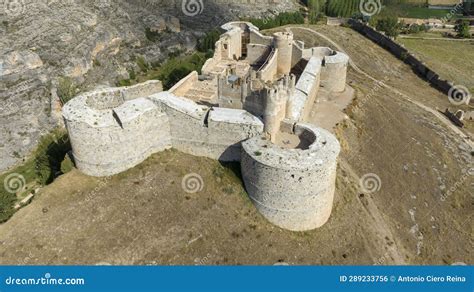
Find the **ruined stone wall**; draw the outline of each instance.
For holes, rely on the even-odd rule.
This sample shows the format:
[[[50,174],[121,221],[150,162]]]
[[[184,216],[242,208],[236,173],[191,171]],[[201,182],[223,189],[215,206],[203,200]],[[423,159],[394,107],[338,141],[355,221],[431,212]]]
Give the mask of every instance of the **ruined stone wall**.
[[[222,161],[241,161],[241,142],[253,137],[262,135],[264,125],[259,119],[244,110],[238,110],[222,108],[215,108],[210,111],[208,123],[209,135],[206,139],[208,144],[214,149],[213,153],[208,157]]]
[[[132,100],[141,97],[145,97],[153,94],[159,92],[163,91],[163,87],[161,81],[153,80],[151,80],[137,85],[128,87],[124,90],[122,91],[123,97],[125,101]]]
[[[241,58],[242,54],[242,30],[237,27],[233,29],[224,34],[222,39],[223,41],[224,49],[223,47],[224,52],[228,52],[227,53],[224,57],[228,59],[232,59],[237,60]]]
[[[210,151],[202,138],[208,136],[208,128],[204,126],[207,115],[209,109],[207,107],[198,105],[194,102],[190,100],[176,96],[168,92],[164,92],[159,94],[151,96],[150,99],[161,106],[162,110],[169,117],[170,125],[170,134],[173,147],[183,152],[199,156],[206,156]]]
[[[278,49],[275,49],[271,56],[270,57],[267,61],[267,62],[261,70],[257,72],[257,76],[264,82],[269,81],[273,81],[277,73],[278,67]]]
[[[179,96],[184,96],[185,93],[189,91],[196,82],[198,82],[198,74],[195,70],[187,76],[181,80],[168,91],[173,94]]]
[[[304,44],[305,43],[299,42],[294,42],[292,46],[292,52],[291,63],[291,67],[293,67],[303,58]],[[308,58],[309,60],[309,55]]]
[[[266,45],[254,44],[248,44],[247,47],[247,58],[246,58],[250,64],[253,64],[260,60],[270,48],[270,47]]]
[[[202,156],[223,161],[240,161],[240,155],[238,155],[240,148],[240,142],[263,132],[263,123],[255,117],[243,110],[218,108],[211,109],[207,107],[199,105],[192,101],[187,99],[175,96],[167,92],[164,92],[150,97],[155,103],[160,104],[162,109],[169,118],[170,128],[171,143],[173,147],[183,152],[198,156]]]
[[[243,108],[254,115],[263,118],[263,112],[265,108],[265,100],[263,97],[264,93],[263,91],[265,90],[256,90],[258,91],[254,91],[248,96],[247,96],[243,105]]]
[[[250,32],[250,43],[254,44],[258,44],[262,45],[271,46],[273,43],[273,38],[268,36],[265,36],[258,31],[258,29],[251,29]]]
[[[450,91],[455,89],[453,83],[446,80],[441,79],[439,75],[420,60],[418,59],[405,48],[404,47],[382,33],[358,21],[350,19],[349,23],[353,29],[357,31],[389,51],[394,55],[412,67],[413,71],[444,93],[448,94]]]
[[[303,149],[284,149],[260,137],[256,137],[243,142],[242,159],[242,174],[246,189],[255,206],[264,217],[272,223],[280,227],[294,231],[305,231],[320,227],[329,219],[332,209],[335,187],[337,160],[340,150],[340,145],[336,138],[328,132],[308,124],[296,124],[294,134],[299,136],[305,146]]]
[[[219,94],[218,99],[219,107],[228,108],[238,109],[242,109],[243,107],[242,99],[247,95],[248,89],[248,81],[245,77],[239,80],[238,84],[233,84],[229,82],[227,76],[221,77],[219,75],[218,80]]]

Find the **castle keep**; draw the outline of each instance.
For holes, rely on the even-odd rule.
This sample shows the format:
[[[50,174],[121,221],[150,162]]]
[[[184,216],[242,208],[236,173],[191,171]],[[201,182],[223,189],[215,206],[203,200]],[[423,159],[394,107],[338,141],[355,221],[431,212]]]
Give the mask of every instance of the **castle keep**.
[[[276,33],[272,36],[265,36],[252,24],[244,22],[232,22],[221,27],[226,31],[216,44],[214,57],[205,62],[201,75],[194,71],[164,93],[160,81],[151,81],[129,87],[103,89],[81,95],[68,102],[62,110],[72,145],[74,159],[78,169],[91,176],[107,176],[117,174],[135,166],[154,153],[173,148],[197,156],[203,156],[224,161],[240,161],[245,185],[250,197],[262,215],[274,224],[286,229],[297,231],[309,230],[322,226],[330,216],[334,197],[337,161],[340,150],[339,142],[331,133],[308,123],[307,119],[321,88],[328,92],[343,92],[346,87],[348,56],[324,47],[304,49],[304,43],[294,40],[291,32]]]

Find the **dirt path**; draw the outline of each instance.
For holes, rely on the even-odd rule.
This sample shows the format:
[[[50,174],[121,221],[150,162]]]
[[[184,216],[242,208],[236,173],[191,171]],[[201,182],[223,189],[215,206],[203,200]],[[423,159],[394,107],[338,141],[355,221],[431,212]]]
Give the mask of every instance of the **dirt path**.
[[[364,198],[358,197],[359,202],[364,208],[368,215],[373,221],[372,227],[374,228],[374,233],[378,235],[382,239],[388,238],[393,240],[395,244],[391,245],[387,245],[387,253],[382,257],[386,258],[390,258],[393,260],[393,264],[398,265],[405,265],[407,264],[401,251],[397,243],[396,242],[394,234],[393,235],[389,226],[385,221],[382,213],[377,206],[373,200],[370,194],[363,197]],[[355,172],[347,161],[341,161],[341,166],[350,174],[354,181],[360,181],[361,178]]]

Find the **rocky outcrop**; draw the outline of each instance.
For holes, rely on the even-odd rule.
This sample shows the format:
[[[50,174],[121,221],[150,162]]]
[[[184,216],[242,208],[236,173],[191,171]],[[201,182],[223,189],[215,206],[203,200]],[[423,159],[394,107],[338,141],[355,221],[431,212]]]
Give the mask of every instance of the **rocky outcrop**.
[[[83,0],[79,1],[65,0],[0,0],[0,172],[13,165],[30,152],[36,145],[39,137],[62,123],[57,114],[57,85],[60,78],[70,78],[81,91],[89,90],[101,85],[115,85],[117,80],[129,78],[130,69],[139,70],[136,60],[139,56],[149,62],[160,62],[166,58],[170,50],[183,49],[192,49],[198,38],[211,28],[241,16],[261,16],[296,9],[296,1],[288,0],[227,1],[221,0],[206,1],[198,0],[119,0],[115,1],[103,0]],[[151,40],[146,34],[147,28],[161,35],[159,40]],[[197,7],[197,12],[189,11],[187,7]]]

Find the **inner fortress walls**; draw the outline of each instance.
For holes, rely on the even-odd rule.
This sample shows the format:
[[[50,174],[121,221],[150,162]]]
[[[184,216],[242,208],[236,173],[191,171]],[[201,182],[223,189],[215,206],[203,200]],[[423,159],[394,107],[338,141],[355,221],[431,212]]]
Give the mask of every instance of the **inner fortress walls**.
[[[272,223],[282,228],[294,231],[306,231],[320,227],[329,219],[332,209],[335,190],[337,160],[340,150],[340,145],[336,138],[328,132],[309,124],[295,124],[294,134],[300,138],[300,145],[293,149],[283,148],[262,137],[256,137],[243,142],[242,159],[242,173],[247,192],[256,207],[263,216]]]
[[[242,56],[242,30],[236,26],[234,29],[230,30],[224,34],[221,38],[223,51],[223,58],[234,60],[239,60]]]
[[[263,55],[266,55],[264,54],[272,48],[270,46],[257,44],[252,43],[247,45],[247,56],[246,60],[248,60],[249,64],[253,64],[256,63],[261,60]]]
[[[270,82],[274,80],[278,71],[278,49],[274,49],[269,57],[262,67],[257,73],[257,77],[263,81],[264,82]]]
[[[201,106],[190,100],[172,95],[172,94],[165,92],[150,97],[155,103],[160,104],[163,110],[169,118],[171,141],[173,147],[183,152],[197,156],[201,156],[223,161],[240,161],[240,143],[250,137],[260,135],[263,131],[263,123],[256,117],[243,110],[219,108],[209,108]]]
[[[320,86],[321,66],[321,59],[315,57],[311,57],[301,76],[296,85],[296,89],[291,97],[289,98],[287,108],[287,118],[296,122],[304,120],[309,114],[314,103]]]

